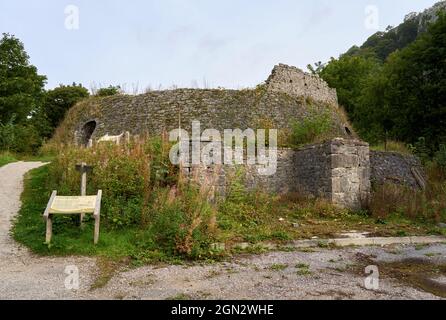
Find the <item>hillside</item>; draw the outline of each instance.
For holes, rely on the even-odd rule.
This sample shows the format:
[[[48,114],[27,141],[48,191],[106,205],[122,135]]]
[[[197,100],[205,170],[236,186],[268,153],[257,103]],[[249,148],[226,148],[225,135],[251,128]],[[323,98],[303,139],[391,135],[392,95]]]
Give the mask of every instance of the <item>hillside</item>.
[[[360,47],[354,47],[337,59],[332,58],[327,64],[318,64],[315,72],[337,91],[339,103],[344,107],[356,130],[363,139],[372,144],[378,144],[392,140],[401,141],[423,158],[435,156],[439,159],[446,155],[446,133],[445,129],[446,117],[446,82],[446,62],[444,58],[446,50],[446,14],[441,14],[441,11],[446,12],[446,0],[418,14],[414,13],[408,14],[404,22],[398,26],[373,35]]]
[[[427,28],[430,23],[437,21],[439,12],[446,9],[446,1],[437,2],[433,7],[427,9],[420,13],[413,12],[406,15],[404,22],[395,27],[389,27],[383,32],[381,31],[374,34],[367,39],[361,47],[354,46],[347,51],[344,55],[351,56],[376,57],[379,61],[384,62],[391,53],[399,49],[402,49],[406,47],[411,43],[421,34],[427,31]]]

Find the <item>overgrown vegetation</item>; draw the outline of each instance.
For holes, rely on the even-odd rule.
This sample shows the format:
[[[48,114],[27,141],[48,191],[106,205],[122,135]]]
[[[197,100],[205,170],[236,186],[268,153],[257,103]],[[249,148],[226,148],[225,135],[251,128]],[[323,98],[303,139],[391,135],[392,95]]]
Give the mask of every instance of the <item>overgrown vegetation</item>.
[[[370,207],[371,214],[378,219],[387,218],[400,218],[409,220],[422,222],[427,221],[439,222],[446,221],[446,171],[434,163],[427,165],[428,182],[426,190],[414,190],[408,187],[389,183],[382,186],[376,187],[371,200]]]
[[[383,142],[376,145],[370,146],[371,150],[379,151],[394,152],[402,154],[410,155],[417,151],[413,147],[409,146],[409,147],[404,144],[404,143],[396,141],[390,140]]]
[[[159,261],[176,261],[186,259],[219,259],[231,253],[238,243],[247,242],[254,244],[266,241],[282,243],[295,239],[307,239],[317,235],[320,239],[332,237],[337,233],[354,229],[368,231],[377,235],[415,235],[441,232],[434,227],[437,220],[445,218],[431,213],[413,215],[391,208],[386,215],[370,214],[366,212],[354,212],[336,207],[321,199],[311,199],[299,194],[276,196],[264,193],[260,190],[247,190],[244,185],[244,174],[242,170],[235,170],[225,199],[213,198],[210,192],[211,180],[200,185],[196,183],[198,177],[191,180],[183,178],[180,170],[171,165],[168,156],[170,146],[164,138],[151,138],[131,142],[127,145],[101,144],[92,148],[61,147],[51,165],[32,171],[26,178],[25,191],[22,197],[23,205],[13,229],[15,239],[31,248],[34,252],[51,255],[97,255],[140,264]],[[101,215],[101,232],[99,245],[93,246],[93,218],[87,216],[84,229],[79,228],[79,217],[65,216],[56,216],[53,225],[54,236],[51,245],[44,244],[45,228],[42,214],[52,190],[58,190],[60,195],[79,195],[80,174],[75,170],[75,164],[82,161],[94,166],[93,172],[88,177],[88,194],[94,194],[101,188],[104,194]]]
[[[143,142],[135,142],[123,148],[115,145],[105,144],[93,149],[71,148],[62,149],[51,165],[34,171],[32,179],[28,180],[23,199],[24,204],[14,230],[14,236],[37,252],[49,254],[98,254],[117,258],[128,256],[138,261],[166,260],[170,257],[200,258],[205,255],[212,256],[210,247],[215,229],[215,219],[213,207],[206,201],[206,192],[192,182],[183,181],[167,159],[169,148],[163,139],[150,139]],[[101,214],[102,220],[101,244],[96,247],[92,245],[92,217],[87,217],[85,230],[81,230],[78,225],[78,217],[55,216],[54,227],[55,236],[52,245],[46,247],[41,238],[44,226],[41,216],[50,192],[54,189],[65,195],[79,195],[79,177],[73,166],[79,161],[85,161],[94,166],[94,171],[88,178],[88,191],[93,194],[99,189],[104,190],[104,198]]]
[[[298,147],[307,144],[322,142],[326,138],[332,127],[332,120],[329,111],[318,111],[311,109],[307,117],[301,121],[292,124],[291,143],[292,146],[296,146]]]

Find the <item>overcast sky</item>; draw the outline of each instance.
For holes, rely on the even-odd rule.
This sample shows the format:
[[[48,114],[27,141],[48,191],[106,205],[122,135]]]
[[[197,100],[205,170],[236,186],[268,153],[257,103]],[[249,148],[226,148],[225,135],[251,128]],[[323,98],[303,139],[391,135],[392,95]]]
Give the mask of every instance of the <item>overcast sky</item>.
[[[165,89],[175,85],[182,87],[203,86],[204,80],[212,87],[238,88],[254,86],[266,79],[274,65],[280,62],[305,68],[307,64],[319,61],[326,61],[332,56],[336,57],[355,44],[361,44],[376,31],[375,8],[378,14],[379,30],[384,30],[387,26],[400,24],[407,13],[422,10],[433,5],[435,0],[272,0],[38,0],[0,0],[0,31],[14,34],[23,41],[32,63],[38,67],[40,73],[48,77],[48,89],[61,84],[70,84],[74,81],[88,87],[93,83],[104,86],[113,85],[124,85],[128,92],[137,85],[141,91],[148,86],[157,89],[161,84]],[[69,4],[79,9],[79,28],[76,27],[76,11]]]

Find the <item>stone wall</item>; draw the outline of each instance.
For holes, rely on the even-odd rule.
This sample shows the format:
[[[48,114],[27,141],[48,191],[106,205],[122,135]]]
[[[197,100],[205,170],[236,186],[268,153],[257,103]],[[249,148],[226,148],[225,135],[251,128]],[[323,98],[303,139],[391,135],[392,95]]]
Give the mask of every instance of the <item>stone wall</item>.
[[[341,207],[357,209],[364,207],[368,200],[371,192],[371,184],[380,185],[387,183],[394,183],[408,186],[414,188],[421,188],[413,172],[415,168],[424,180],[422,165],[416,157],[397,153],[369,151],[369,144],[355,140],[335,139],[325,143],[308,146],[299,150],[285,149],[278,150],[276,175],[264,176],[258,174],[257,166],[249,165],[242,166],[246,185],[249,189],[258,189],[279,194],[295,192],[316,197],[324,198]],[[199,177],[201,181],[211,182],[213,189],[220,195],[224,195],[231,180],[234,176],[236,168],[228,166],[217,167],[196,167],[187,173]]]
[[[371,180],[373,185],[381,185],[387,183],[393,183],[408,186],[415,189],[423,188],[423,181],[425,181],[425,176],[421,162],[415,156],[402,154],[393,152],[387,152],[371,151]]]
[[[294,167],[295,172],[295,178],[293,182],[296,186],[296,191],[305,193],[319,197],[327,198],[331,198],[331,168],[330,161],[331,147],[329,142],[324,144],[320,144],[308,146],[300,150],[296,151]]]
[[[246,186],[250,189],[257,189],[280,194],[294,192],[324,198],[341,207],[360,209],[367,202],[370,192],[370,180],[369,145],[362,142],[353,140],[335,139],[326,143],[310,146],[300,150],[283,149],[278,150],[276,174],[269,176],[259,175],[256,165],[244,165],[243,170]],[[220,166],[216,167],[197,167],[188,169],[188,173],[202,182],[206,181],[219,195],[224,195],[236,169],[229,166]]]
[[[230,129],[265,128],[265,125],[283,130],[290,129],[293,122],[302,121],[315,111],[324,112],[329,109],[333,119],[332,137],[349,137],[350,133],[348,129],[350,125],[338,106],[336,90],[330,88],[321,78],[305,73],[297,68],[281,64],[274,67],[271,75],[264,85],[259,86],[255,89],[237,90],[214,89],[210,90],[198,89],[183,89],[156,91],[137,96],[123,95],[101,98],[94,97],[84,101],[69,110],[66,119],[61,125],[62,131],[68,131],[77,143],[86,144],[90,138],[96,140],[105,135],[115,136],[127,131],[133,135],[146,133],[155,135],[180,127],[189,131],[193,120],[201,121],[203,130],[211,128],[219,130]],[[95,129],[92,135],[88,131],[93,125]]]
[[[332,181],[331,196],[332,202],[341,206],[346,207],[359,209],[365,206],[369,199],[371,190],[370,175],[370,150],[368,144],[360,141],[350,140],[336,139],[330,142],[331,179]]]
[[[306,73],[295,67],[280,64],[275,66],[270,76],[266,82],[267,90],[282,92],[297,96],[309,97],[316,101],[338,106],[337,94],[335,89],[330,88],[324,80],[317,76]]]
[[[335,139],[324,144],[311,146],[297,152],[295,165],[297,172],[297,178],[296,182],[300,190],[306,191],[315,196],[324,198],[341,207],[356,209],[362,208],[367,202],[371,191],[370,178],[370,168],[369,145],[363,142],[355,140]]]
[[[116,96],[99,99],[93,98],[82,103],[70,110],[68,116],[70,122],[66,121],[62,126],[66,126],[65,130],[72,131],[77,142],[83,145],[87,123],[96,122],[96,129],[91,137],[94,141],[107,134],[112,135],[119,135],[127,131],[132,135],[147,133],[151,135],[158,135],[163,132],[178,128],[181,121],[181,127],[190,133],[192,121],[197,120],[201,122],[201,130],[210,129],[216,129],[222,132],[225,129],[240,129],[277,128],[282,131],[290,129],[293,121],[300,121],[308,116],[310,110],[330,111],[332,119],[332,137],[348,137],[345,128],[348,124],[337,108],[316,103],[308,104],[302,97],[292,96],[282,92],[271,92],[261,88],[252,90],[201,90],[183,89],[151,92],[143,95],[133,96]]]

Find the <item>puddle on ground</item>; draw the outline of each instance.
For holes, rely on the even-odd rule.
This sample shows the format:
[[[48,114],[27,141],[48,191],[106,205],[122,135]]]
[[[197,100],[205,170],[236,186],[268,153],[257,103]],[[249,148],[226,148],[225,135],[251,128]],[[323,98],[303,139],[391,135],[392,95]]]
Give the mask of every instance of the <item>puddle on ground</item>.
[[[359,257],[363,262],[365,259],[368,264],[374,264],[378,266],[381,276],[392,278],[411,287],[425,291],[439,297],[446,298],[446,283],[436,279],[444,278],[446,275],[446,264],[436,264],[428,259],[420,258],[407,258],[392,262],[376,262],[370,257]]]

